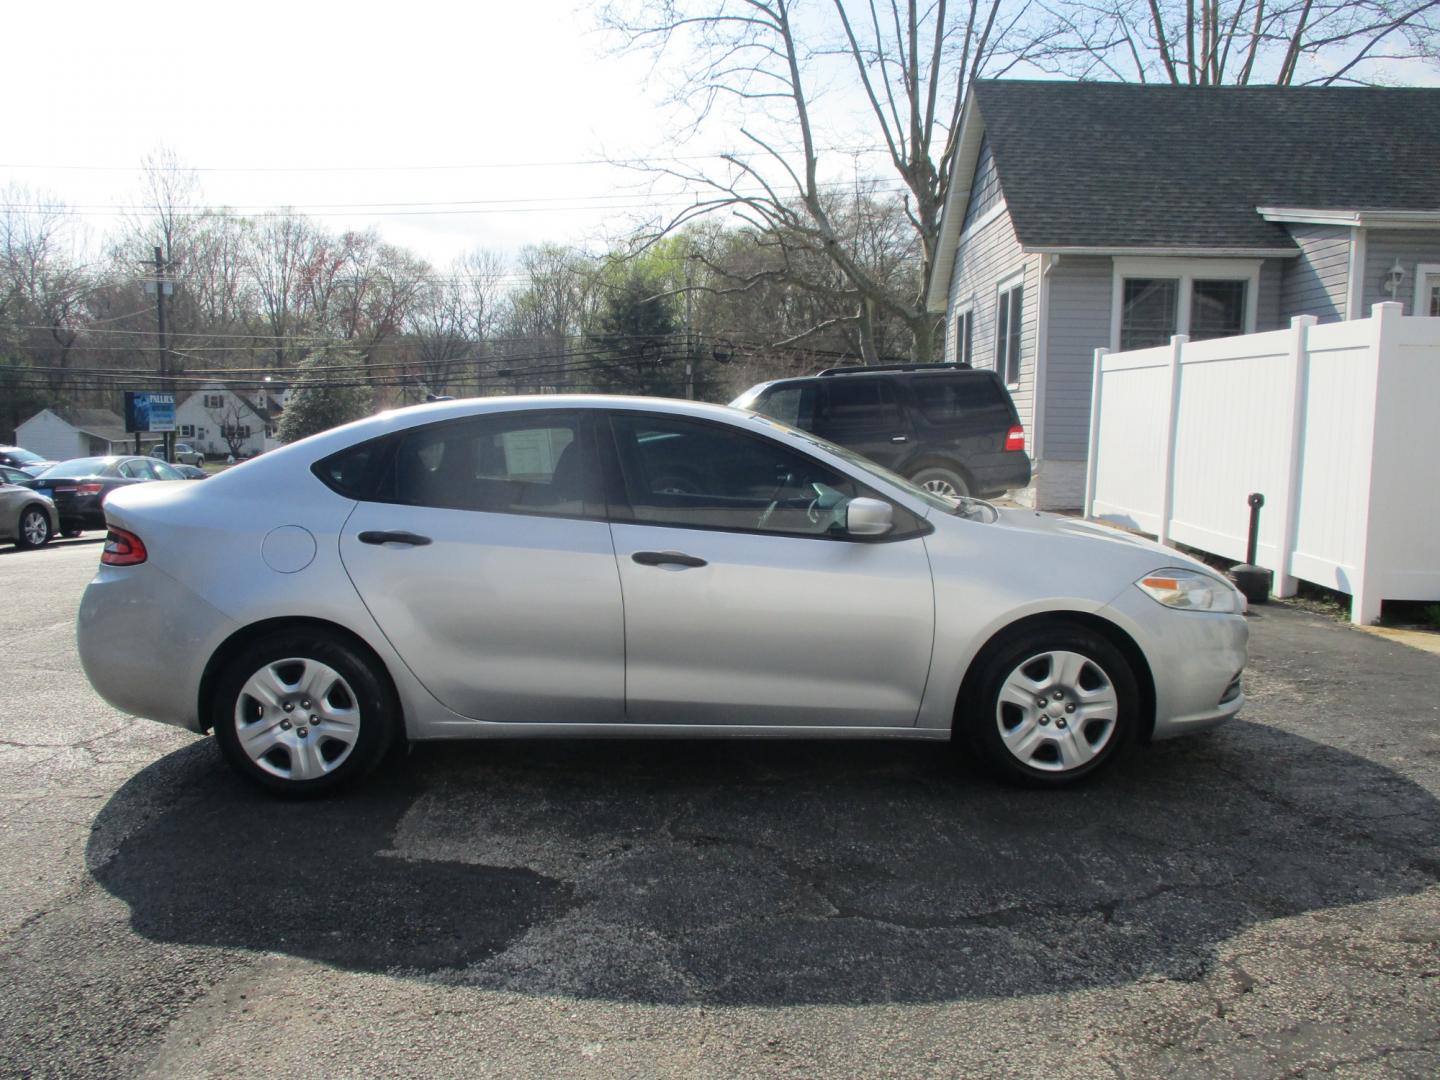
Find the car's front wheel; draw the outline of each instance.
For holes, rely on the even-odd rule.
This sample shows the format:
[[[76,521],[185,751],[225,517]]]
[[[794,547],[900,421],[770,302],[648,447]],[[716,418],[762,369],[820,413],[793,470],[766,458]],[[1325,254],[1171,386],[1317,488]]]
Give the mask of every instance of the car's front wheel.
[[[329,792],[367,775],[382,759],[399,725],[398,709],[390,683],[375,671],[375,662],[339,635],[321,631],[280,631],[256,641],[229,663],[217,684],[211,717],[220,746],[230,764],[246,778],[270,790],[293,795],[315,795]]]
[[[36,548],[48,543],[52,536],[50,518],[43,507],[32,505],[24,510],[19,518],[16,546],[24,548]]]
[[[1135,675],[1123,654],[1106,638],[1084,627],[1059,623],[1025,632],[983,655],[974,678],[968,680],[956,725],[974,753],[991,772],[1006,780],[1033,786],[1062,786],[1093,774],[1109,764],[1133,738],[1138,722],[1139,694]]]

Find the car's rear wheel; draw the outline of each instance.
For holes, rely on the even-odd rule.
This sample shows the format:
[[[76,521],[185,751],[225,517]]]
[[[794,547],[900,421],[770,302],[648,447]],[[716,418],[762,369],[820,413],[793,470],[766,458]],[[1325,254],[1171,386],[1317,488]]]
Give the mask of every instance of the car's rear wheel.
[[[953,498],[965,497],[970,495],[969,485],[964,477],[958,472],[949,468],[938,466],[930,466],[921,469],[912,474],[910,478],[913,483],[931,493]]]
[[[1135,675],[1123,654],[1103,636],[1080,626],[1060,624],[1026,631],[983,656],[975,677],[967,681],[958,723],[971,749],[991,772],[1008,781],[1034,786],[1062,786],[1096,773],[1110,763],[1133,738],[1137,725],[1140,699]]]
[[[19,518],[16,546],[24,548],[36,548],[48,543],[52,536],[50,517],[42,506],[32,505],[23,510]]]
[[[78,538],[83,534],[83,527],[77,526],[69,526],[67,527],[62,527],[61,532],[62,537],[69,539]]]
[[[300,796],[328,793],[365,776],[379,763],[399,727],[398,709],[390,683],[375,671],[375,663],[338,634],[309,630],[276,632],[256,641],[226,666],[212,703],[212,723],[221,748],[230,764],[247,779],[273,791]]]

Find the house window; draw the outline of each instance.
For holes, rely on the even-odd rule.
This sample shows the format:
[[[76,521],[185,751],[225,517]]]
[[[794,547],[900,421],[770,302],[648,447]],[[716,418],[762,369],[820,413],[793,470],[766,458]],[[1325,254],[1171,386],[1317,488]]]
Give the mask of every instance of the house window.
[[[1196,341],[1252,333],[1255,328],[1255,297],[1259,281],[1260,261],[1160,259],[1115,259],[1116,286],[1112,330],[1112,348],[1123,350],[1141,349],[1165,345],[1173,335],[1182,334]]]
[[[204,395],[204,407],[207,409],[219,409],[224,407],[224,399],[222,394],[207,394]]]
[[[973,361],[973,310],[967,309],[956,316],[954,327],[955,334],[954,343],[954,361],[959,364],[971,365]]]
[[[1018,280],[1014,284],[1002,288],[998,295],[997,304],[995,343],[995,368],[1009,386],[1018,384],[1020,372],[1023,292],[1023,282]]]
[[[1196,279],[1192,283],[1189,333],[1192,340],[1242,335],[1245,329],[1245,307],[1247,282],[1238,280],[1210,280]]]
[[[181,426],[180,436],[187,438],[194,437],[195,433],[194,425],[185,424]]]
[[[1121,350],[1142,349],[1166,343],[1175,332],[1179,287],[1179,279],[1126,278],[1124,285],[1120,346]]]

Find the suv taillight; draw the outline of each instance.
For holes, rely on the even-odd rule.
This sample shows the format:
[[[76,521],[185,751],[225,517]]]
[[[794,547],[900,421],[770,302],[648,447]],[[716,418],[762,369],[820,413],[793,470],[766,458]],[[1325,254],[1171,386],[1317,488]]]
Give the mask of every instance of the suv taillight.
[[[104,548],[101,557],[102,564],[116,566],[125,566],[138,564],[147,561],[148,553],[144,544],[138,536],[126,530],[111,527],[108,531]]]
[[[1019,425],[1013,425],[1008,429],[1004,446],[1004,451],[1023,451],[1025,447],[1025,438],[1023,426]]]

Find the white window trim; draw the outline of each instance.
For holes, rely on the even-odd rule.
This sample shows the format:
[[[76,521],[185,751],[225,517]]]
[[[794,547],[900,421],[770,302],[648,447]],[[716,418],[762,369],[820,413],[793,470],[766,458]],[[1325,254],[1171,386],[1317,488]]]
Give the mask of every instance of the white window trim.
[[[994,307],[998,311],[999,298],[1018,286],[1025,287],[1025,269],[1022,268],[1002,279],[997,284],[994,299]],[[1006,372],[1001,367],[999,357],[998,319],[995,319],[992,331],[995,336],[995,346],[992,350],[992,367],[1004,380]],[[1007,389],[1015,390],[1019,389],[1023,375],[1023,352],[1016,366],[1016,380],[1012,382],[1005,380]],[[1022,293],[1022,321],[1021,338],[1023,351],[1023,331],[1024,297]]]
[[[1119,351],[1123,310],[1123,283],[1128,278],[1149,278],[1174,279],[1179,281],[1176,334],[1189,335],[1193,283],[1197,280],[1243,280],[1247,282],[1244,319],[1244,334],[1254,333],[1256,328],[1258,292],[1262,260],[1181,259],[1177,258],[1114,258],[1113,263],[1110,351]]]
[[[1427,276],[1433,276],[1440,280],[1440,263],[1420,263],[1416,265],[1415,276],[1415,297],[1412,309],[1412,315],[1428,315],[1424,302],[1427,298],[1424,293],[1424,286]]]
[[[969,315],[971,328],[971,356],[967,359],[973,364],[975,321],[975,302],[973,296],[962,304],[956,304],[952,310],[949,322],[949,329],[954,338],[954,348],[951,352],[955,363],[967,362],[961,358],[961,339],[956,330],[956,325],[962,316]]]

